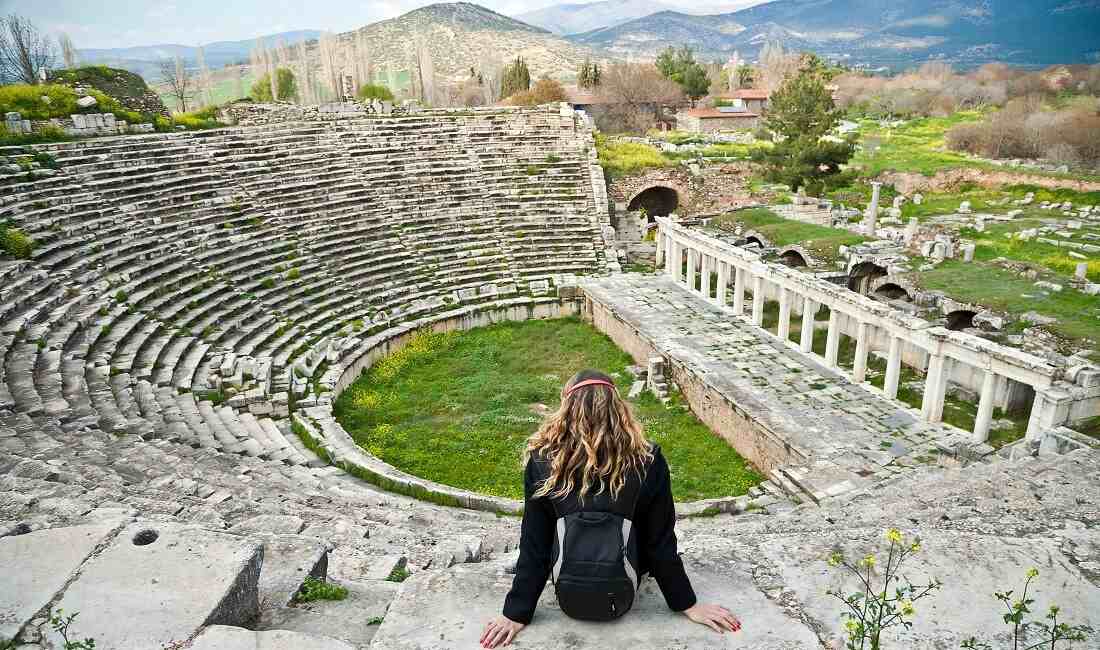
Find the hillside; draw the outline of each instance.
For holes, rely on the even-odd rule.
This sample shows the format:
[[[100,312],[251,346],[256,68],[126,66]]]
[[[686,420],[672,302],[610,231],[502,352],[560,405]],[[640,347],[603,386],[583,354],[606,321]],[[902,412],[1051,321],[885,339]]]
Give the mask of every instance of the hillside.
[[[79,49],[77,53],[81,63],[85,65],[104,65],[129,70],[150,80],[158,76],[157,61],[180,56],[188,66],[195,66],[198,47],[175,44],[157,44],[147,46],[101,49]],[[258,39],[213,42],[202,46],[207,66],[213,69],[235,62],[248,61],[250,52],[256,45]],[[289,45],[318,38],[320,32],[316,30],[298,30],[260,37],[271,44],[283,42]]]
[[[128,70],[112,68],[101,65],[94,65],[56,71],[50,75],[50,82],[68,86],[90,88],[100,91],[118,101],[124,109],[144,114],[170,115],[159,96],[151,90],[142,77]]]
[[[961,0],[899,0],[885,10],[880,0],[778,0],[739,11],[700,19],[678,12],[663,12],[619,25],[569,37],[575,42],[625,55],[648,56],[668,42],[686,42],[708,57],[724,57],[736,49],[752,57],[769,40],[779,40],[792,49],[811,49],[829,56],[880,65],[907,66],[933,58],[966,66],[996,60],[1023,65],[1092,62],[1100,52],[1100,42],[1095,35],[1095,26],[1100,23],[1100,3],[1096,0],[984,0],[979,3]]]
[[[586,47],[568,41],[552,34],[548,31],[508,17],[475,4],[460,2],[431,5],[412,11],[396,18],[375,23],[358,30],[338,35],[342,41],[349,42],[361,35],[365,39],[370,60],[376,70],[389,67],[404,71],[410,67],[415,40],[422,39],[430,49],[436,74],[448,77],[466,76],[468,70],[490,55],[502,63],[521,55],[526,60],[534,78],[543,74],[555,76],[573,72],[590,52]]]

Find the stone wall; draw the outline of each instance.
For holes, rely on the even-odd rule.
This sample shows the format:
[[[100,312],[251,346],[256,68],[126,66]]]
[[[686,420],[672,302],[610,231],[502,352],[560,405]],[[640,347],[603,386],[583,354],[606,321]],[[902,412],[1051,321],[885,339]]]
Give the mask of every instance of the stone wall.
[[[682,216],[718,213],[752,203],[748,187],[750,172],[746,163],[695,164],[648,170],[644,173],[612,180],[608,187],[608,193],[617,213],[624,212],[632,199],[645,190],[654,187],[668,187],[678,192],[679,206],[675,214]]]
[[[695,374],[676,359],[666,357],[666,375],[680,390],[686,402],[697,417],[756,467],[766,474],[781,466],[806,462],[808,456],[751,416],[748,411],[710,385],[704,377]],[[655,343],[647,339],[636,329],[619,318],[612,309],[586,293],[582,316],[634,358],[635,362],[644,366],[651,357],[665,357]]]
[[[49,128],[59,129],[69,136],[80,137],[108,136],[132,133],[150,133],[155,130],[153,123],[129,124],[122,120],[118,120],[114,114],[109,113],[73,114],[67,118],[55,118],[48,120],[25,120],[19,112],[10,112],[5,114],[4,129],[9,134],[15,135],[39,133]]]

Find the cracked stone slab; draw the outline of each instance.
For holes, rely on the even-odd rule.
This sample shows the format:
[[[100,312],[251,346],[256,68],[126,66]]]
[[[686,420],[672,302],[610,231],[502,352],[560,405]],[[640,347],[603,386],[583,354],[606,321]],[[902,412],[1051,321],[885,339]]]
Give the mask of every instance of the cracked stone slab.
[[[644,578],[632,611],[613,623],[578,622],[565,616],[555,602],[552,585],[546,586],[533,621],[517,638],[514,646],[544,650],[712,650],[740,648],[758,650],[802,650],[821,647],[814,632],[765,596],[754,584],[750,559],[725,552],[720,539],[717,544],[685,554],[685,564],[700,601],[721,603],[744,620],[742,632],[720,635],[668,609],[653,579]],[[406,580],[371,645],[371,650],[441,650],[476,647],[485,622],[499,614],[513,577],[500,562],[481,565],[460,565],[445,571],[426,571]]]
[[[203,630],[190,647],[194,650],[356,650],[351,645],[327,636],[311,635],[285,630],[278,630],[257,632],[237,627],[214,625]]]
[[[0,538],[0,571],[3,575],[5,588],[0,591],[0,640],[13,639],[21,628],[65,586],[89,556],[121,527],[120,520],[87,525],[40,530],[24,534]]]
[[[957,647],[971,635],[1000,647],[1008,630],[1002,621],[1003,607],[993,596],[994,592],[1021,591],[1028,568],[1036,567],[1040,573],[1029,592],[1037,600],[1031,609],[1041,619],[1051,604],[1058,604],[1062,610],[1060,621],[1097,626],[1100,609],[1100,589],[1061,551],[1061,540],[1050,538],[1028,538],[993,536],[951,531],[920,531],[921,551],[903,565],[905,575],[917,584],[935,577],[944,583],[941,589],[917,604],[912,629],[891,628],[883,641],[884,647],[926,650]],[[757,542],[761,560],[777,568],[776,582],[798,602],[801,608],[824,637],[839,638],[843,632],[840,602],[824,593],[830,588],[855,589],[855,577],[842,582],[842,572],[827,566],[826,559],[838,543],[849,557],[860,558],[875,551],[879,562],[884,564],[886,544],[881,530],[848,530],[836,535],[793,535],[771,536]],[[1065,644],[1067,650],[1099,647],[1100,635],[1083,644]]]
[[[262,545],[251,540],[194,527],[155,521],[137,522],[125,528],[102,550],[85,563],[78,578],[68,587],[58,605],[67,612],[81,614],[72,629],[79,638],[95,638],[97,647],[106,650],[152,649],[187,640],[204,625],[218,624],[241,625],[254,621],[258,613],[257,587],[263,555]],[[51,632],[48,637],[57,647],[61,647],[61,639]]]

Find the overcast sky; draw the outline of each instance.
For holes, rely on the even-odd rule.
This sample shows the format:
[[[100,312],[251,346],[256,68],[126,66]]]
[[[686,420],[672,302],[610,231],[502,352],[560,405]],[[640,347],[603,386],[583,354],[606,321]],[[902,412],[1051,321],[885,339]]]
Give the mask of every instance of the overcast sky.
[[[432,4],[431,0],[53,0],[0,0],[0,14],[18,13],[30,18],[41,29],[50,33],[65,32],[72,38],[77,48],[110,48],[160,44],[198,45],[223,40],[244,40],[275,33],[303,29],[346,31],[379,20],[394,17],[421,6]],[[479,0],[478,3],[504,14],[513,15],[563,2],[575,2],[579,0]],[[703,4],[720,6],[735,4],[740,0],[694,0],[664,0],[669,4],[691,11]]]

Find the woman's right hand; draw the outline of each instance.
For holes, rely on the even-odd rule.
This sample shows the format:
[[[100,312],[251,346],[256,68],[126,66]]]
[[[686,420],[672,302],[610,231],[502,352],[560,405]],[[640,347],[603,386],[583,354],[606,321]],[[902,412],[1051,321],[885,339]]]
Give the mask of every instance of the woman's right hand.
[[[715,604],[706,604],[698,603],[682,612],[690,619],[697,623],[706,625],[722,635],[727,630],[735,633],[741,629],[741,623],[733,614],[723,607]]]

